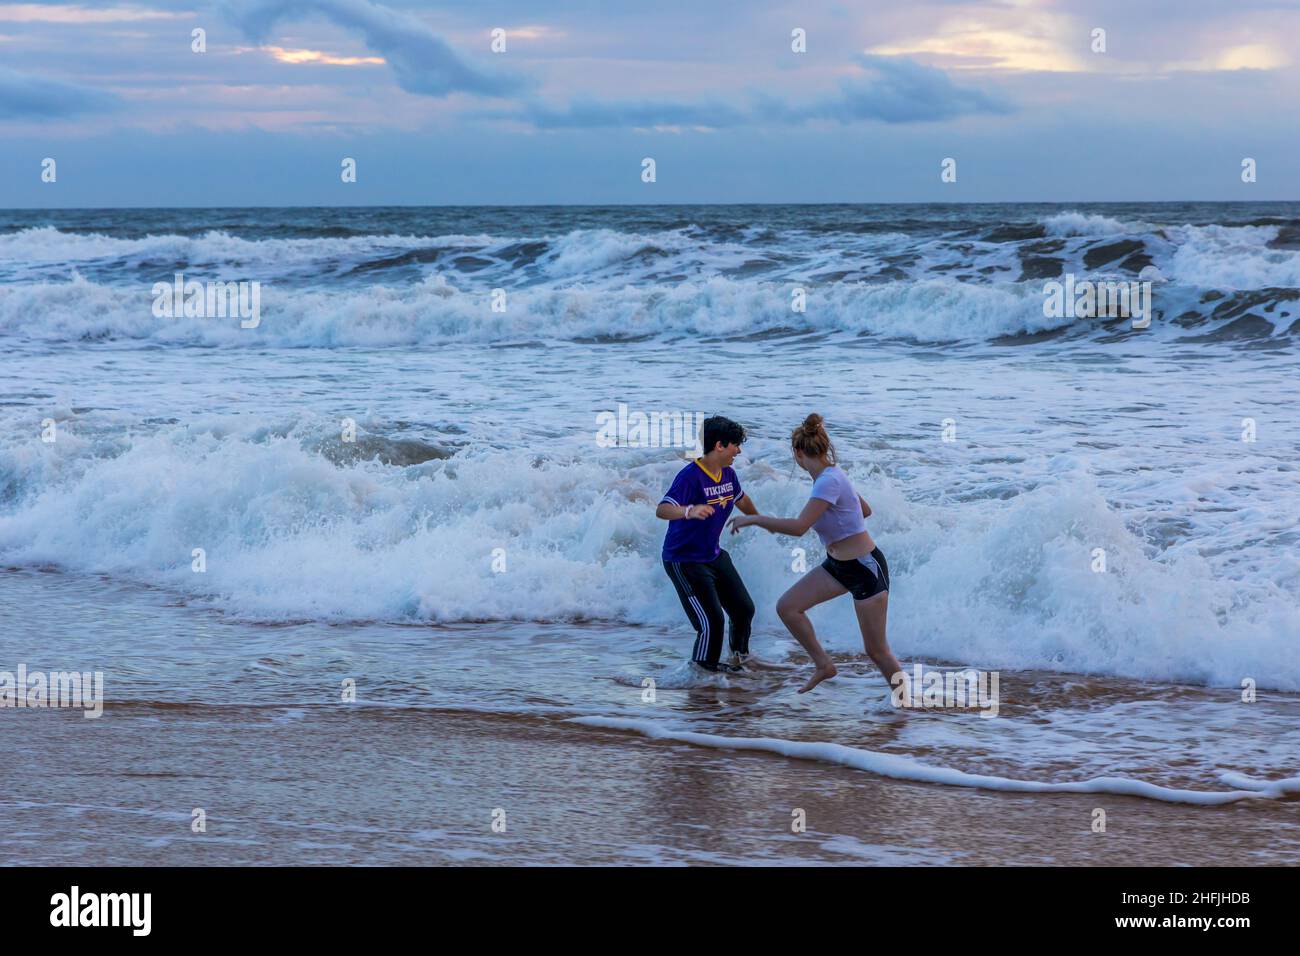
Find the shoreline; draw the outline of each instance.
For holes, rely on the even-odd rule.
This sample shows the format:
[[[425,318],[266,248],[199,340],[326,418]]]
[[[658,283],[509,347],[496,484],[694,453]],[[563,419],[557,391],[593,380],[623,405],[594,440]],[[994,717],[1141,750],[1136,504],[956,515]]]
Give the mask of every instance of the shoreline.
[[[0,714],[0,733],[18,765],[38,770],[44,800],[18,796],[0,801],[0,825],[8,835],[4,865],[581,865],[654,864],[875,865],[1280,865],[1300,861],[1300,821],[1289,801],[1247,801],[1220,807],[1189,806],[1109,794],[1017,794],[894,780],[857,770],[761,753],[724,752],[542,717],[383,708],[118,704],[111,719],[88,722],[71,712],[34,711]],[[1107,833],[1091,832],[1096,807],[1106,809]],[[206,814],[206,833],[191,832],[195,808]],[[792,813],[805,813],[807,832],[792,833]]]

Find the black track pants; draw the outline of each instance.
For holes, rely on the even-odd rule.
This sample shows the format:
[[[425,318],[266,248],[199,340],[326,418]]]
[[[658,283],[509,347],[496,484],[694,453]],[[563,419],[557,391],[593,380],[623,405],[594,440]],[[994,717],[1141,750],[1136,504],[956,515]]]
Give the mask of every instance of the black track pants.
[[[747,654],[755,606],[727,552],[723,550],[713,562],[664,562],[665,570],[672,581],[688,617],[697,634],[691,660],[715,666],[720,659],[725,614],[730,621],[729,647],[733,653]]]

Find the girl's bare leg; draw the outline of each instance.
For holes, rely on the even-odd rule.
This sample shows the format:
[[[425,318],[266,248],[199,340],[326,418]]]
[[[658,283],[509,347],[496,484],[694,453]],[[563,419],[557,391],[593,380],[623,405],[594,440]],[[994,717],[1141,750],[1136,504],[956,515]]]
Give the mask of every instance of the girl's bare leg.
[[[814,628],[806,612],[809,608],[848,592],[845,588],[820,566],[810,571],[786,592],[778,601],[776,609],[779,617],[812,658],[815,668],[814,674],[798,693],[806,693],[822,681],[835,676],[837,671],[829,656],[817,640]]]
[[[875,664],[888,681],[903,668],[888,645],[886,637],[886,624],[889,593],[885,591],[863,601],[854,601],[855,611],[857,615],[866,653]]]

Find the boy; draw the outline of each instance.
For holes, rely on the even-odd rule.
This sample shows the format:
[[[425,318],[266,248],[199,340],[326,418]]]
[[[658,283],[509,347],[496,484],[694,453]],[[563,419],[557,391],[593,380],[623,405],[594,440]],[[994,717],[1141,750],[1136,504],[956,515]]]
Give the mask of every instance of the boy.
[[[702,434],[703,455],[681,469],[657,508],[656,517],[670,521],[662,552],[664,567],[697,634],[692,655],[694,664],[711,671],[738,672],[746,657],[755,607],[727,552],[719,546],[720,535],[734,507],[751,516],[759,512],[742,490],[732,465],[746,436],[742,426],[722,416],[705,419]],[[730,620],[729,646],[732,653],[731,663],[720,662],[724,612]]]

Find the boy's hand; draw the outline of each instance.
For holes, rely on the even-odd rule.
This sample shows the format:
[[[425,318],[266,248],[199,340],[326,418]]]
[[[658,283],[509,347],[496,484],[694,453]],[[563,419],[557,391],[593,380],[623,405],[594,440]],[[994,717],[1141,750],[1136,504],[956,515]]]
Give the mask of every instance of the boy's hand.
[[[690,505],[688,520],[701,520],[709,518],[714,512],[714,507],[705,504],[699,505]]]

